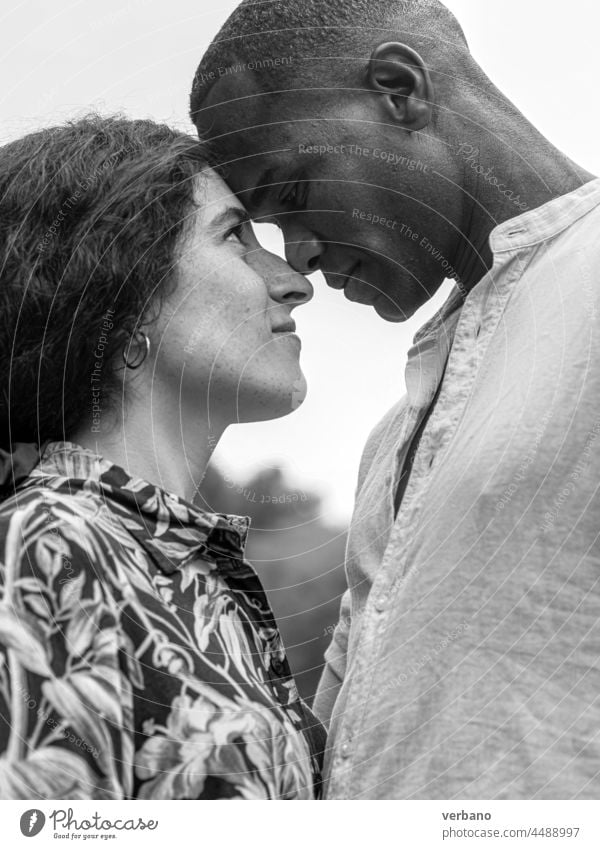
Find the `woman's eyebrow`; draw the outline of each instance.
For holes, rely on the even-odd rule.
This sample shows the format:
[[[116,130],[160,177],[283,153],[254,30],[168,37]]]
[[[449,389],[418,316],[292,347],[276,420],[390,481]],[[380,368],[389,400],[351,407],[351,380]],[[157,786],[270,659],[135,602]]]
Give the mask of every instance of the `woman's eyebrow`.
[[[230,224],[243,223],[250,223],[251,219],[248,213],[244,208],[236,206],[227,207],[227,208],[213,218],[208,225],[212,230],[219,230]]]

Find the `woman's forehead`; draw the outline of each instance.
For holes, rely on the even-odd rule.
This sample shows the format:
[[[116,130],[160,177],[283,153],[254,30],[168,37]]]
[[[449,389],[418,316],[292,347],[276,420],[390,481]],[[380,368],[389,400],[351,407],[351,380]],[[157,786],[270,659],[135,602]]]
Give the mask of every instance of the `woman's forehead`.
[[[205,169],[195,177],[194,195],[198,210],[196,218],[198,225],[204,228],[218,221],[227,211],[238,210],[245,213],[245,207],[232,191],[225,181],[214,169],[209,167]]]

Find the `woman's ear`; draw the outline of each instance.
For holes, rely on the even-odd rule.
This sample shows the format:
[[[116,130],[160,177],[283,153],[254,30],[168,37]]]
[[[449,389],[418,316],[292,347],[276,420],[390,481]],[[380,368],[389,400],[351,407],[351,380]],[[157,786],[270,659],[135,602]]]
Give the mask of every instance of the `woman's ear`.
[[[421,130],[429,124],[432,116],[434,95],[433,86],[429,72],[421,56],[407,45],[397,42],[387,42],[379,45],[372,52],[367,69],[367,79],[370,88],[380,94],[387,112],[392,116],[395,122],[410,131]]]

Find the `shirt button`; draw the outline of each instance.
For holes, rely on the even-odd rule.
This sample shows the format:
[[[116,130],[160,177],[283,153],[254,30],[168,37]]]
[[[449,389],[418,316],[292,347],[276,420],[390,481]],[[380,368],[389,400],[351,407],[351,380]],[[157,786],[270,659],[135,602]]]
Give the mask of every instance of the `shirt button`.
[[[282,661],[274,657],[271,664],[273,670],[277,676],[283,677],[285,672],[285,667]]]
[[[387,598],[383,593],[376,597],[374,603],[375,608],[378,612],[382,612],[386,609],[387,603]]]
[[[349,757],[351,753],[351,741],[347,738],[342,744],[340,748],[340,754],[343,759],[345,759]]]

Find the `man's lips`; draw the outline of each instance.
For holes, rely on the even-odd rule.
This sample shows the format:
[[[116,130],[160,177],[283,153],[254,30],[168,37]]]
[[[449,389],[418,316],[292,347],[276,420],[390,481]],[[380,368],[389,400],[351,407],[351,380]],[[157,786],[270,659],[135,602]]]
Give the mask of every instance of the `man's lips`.
[[[329,271],[322,268],[326,281],[330,288],[341,291],[345,291],[347,286],[352,280],[357,270],[360,263],[357,261],[350,269],[347,273],[340,271]]]
[[[346,275],[342,288],[346,292],[347,285],[353,280],[355,272],[358,270],[359,262],[357,261]]]
[[[328,284],[330,287],[343,292],[347,300],[364,305],[373,307],[380,299],[382,292],[372,285],[360,278],[359,273],[361,263],[359,259],[350,269],[347,273],[322,270]]]
[[[350,301],[369,306],[373,306],[379,295],[379,291],[369,284],[360,279],[358,272],[360,264],[358,261],[347,275],[343,288],[345,297]]]
[[[347,273],[322,270],[327,282],[330,287],[343,292],[347,300],[374,308],[379,315],[386,320],[396,322],[405,321],[412,313],[407,314],[391,296],[365,281],[360,279],[358,272],[361,264],[358,260]]]

